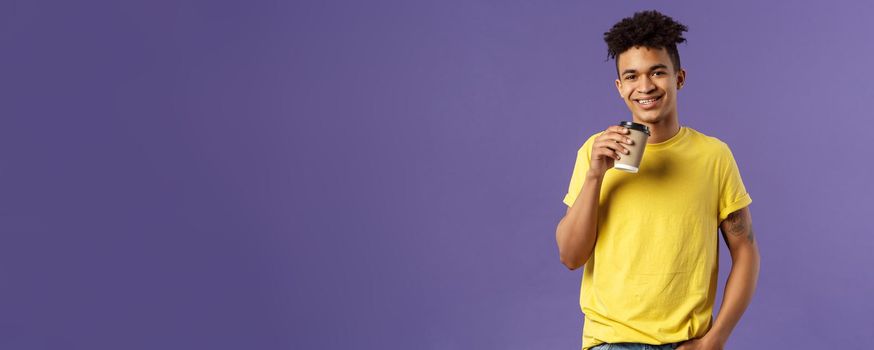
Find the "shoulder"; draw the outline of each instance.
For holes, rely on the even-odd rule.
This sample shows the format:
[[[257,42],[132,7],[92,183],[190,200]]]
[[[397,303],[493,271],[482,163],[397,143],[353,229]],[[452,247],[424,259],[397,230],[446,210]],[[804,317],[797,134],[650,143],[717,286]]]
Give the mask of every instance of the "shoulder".
[[[714,136],[710,136],[690,128],[690,134],[693,135],[692,139],[697,143],[694,147],[702,152],[699,158],[715,166],[713,169],[723,174],[730,173],[737,168],[737,163],[729,145],[725,142]]]
[[[690,140],[696,143],[700,146],[708,146],[718,148],[728,148],[727,144],[720,139],[714,136],[708,135],[704,133],[693,128],[686,126],[688,131]]]
[[[706,134],[690,127],[686,127],[689,133],[689,139],[696,148],[711,154],[721,156],[730,155],[731,151],[729,145],[717,137]]]

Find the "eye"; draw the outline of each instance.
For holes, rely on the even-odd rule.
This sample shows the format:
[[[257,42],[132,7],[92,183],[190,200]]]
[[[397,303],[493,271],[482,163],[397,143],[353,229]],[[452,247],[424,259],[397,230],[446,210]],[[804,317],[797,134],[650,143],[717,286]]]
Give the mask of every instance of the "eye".
[[[653,73],[655,75],[665,74],[666,73],[662,71],[658,71]]]
[[[629,75],[624,78],[627,80],[632,80],[636,77],[633,75]]]

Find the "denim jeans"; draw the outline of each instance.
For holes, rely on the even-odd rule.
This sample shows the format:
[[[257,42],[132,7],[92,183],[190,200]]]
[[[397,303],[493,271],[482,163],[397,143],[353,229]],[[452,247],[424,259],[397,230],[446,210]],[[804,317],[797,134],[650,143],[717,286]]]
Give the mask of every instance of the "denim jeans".
[[[590,350],[669,350],[676,349],[681,343],[675,343],[660,345],[654,345],[635,343],[604,343],[591,348]]]

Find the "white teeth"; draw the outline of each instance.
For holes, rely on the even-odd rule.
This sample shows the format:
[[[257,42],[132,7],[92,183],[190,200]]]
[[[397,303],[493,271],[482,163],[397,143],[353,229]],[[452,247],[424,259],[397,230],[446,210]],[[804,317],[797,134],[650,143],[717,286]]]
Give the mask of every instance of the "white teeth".
[[[642,100],[638,100],[639,103],[644,104],[649,104],[653,102],[659,98],[653,98],[655,99]]]

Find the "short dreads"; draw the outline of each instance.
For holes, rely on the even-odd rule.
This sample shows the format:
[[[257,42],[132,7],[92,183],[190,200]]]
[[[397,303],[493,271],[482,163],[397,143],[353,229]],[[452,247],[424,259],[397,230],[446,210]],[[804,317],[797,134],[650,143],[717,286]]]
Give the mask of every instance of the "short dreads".
[[[604,33],[604,39],[607,44],[609,58],[615,59],[618,73],[618,56],[630,48],[640,46],[655,49],[666,49],[673,64],[674,71],[678,72],[681,68],[679,55],[676,44],[687,41],[681,34],[689,29],[686,26],[655,10],[636,12],[632,17],[624,18],[613,26],[609,31]]]

